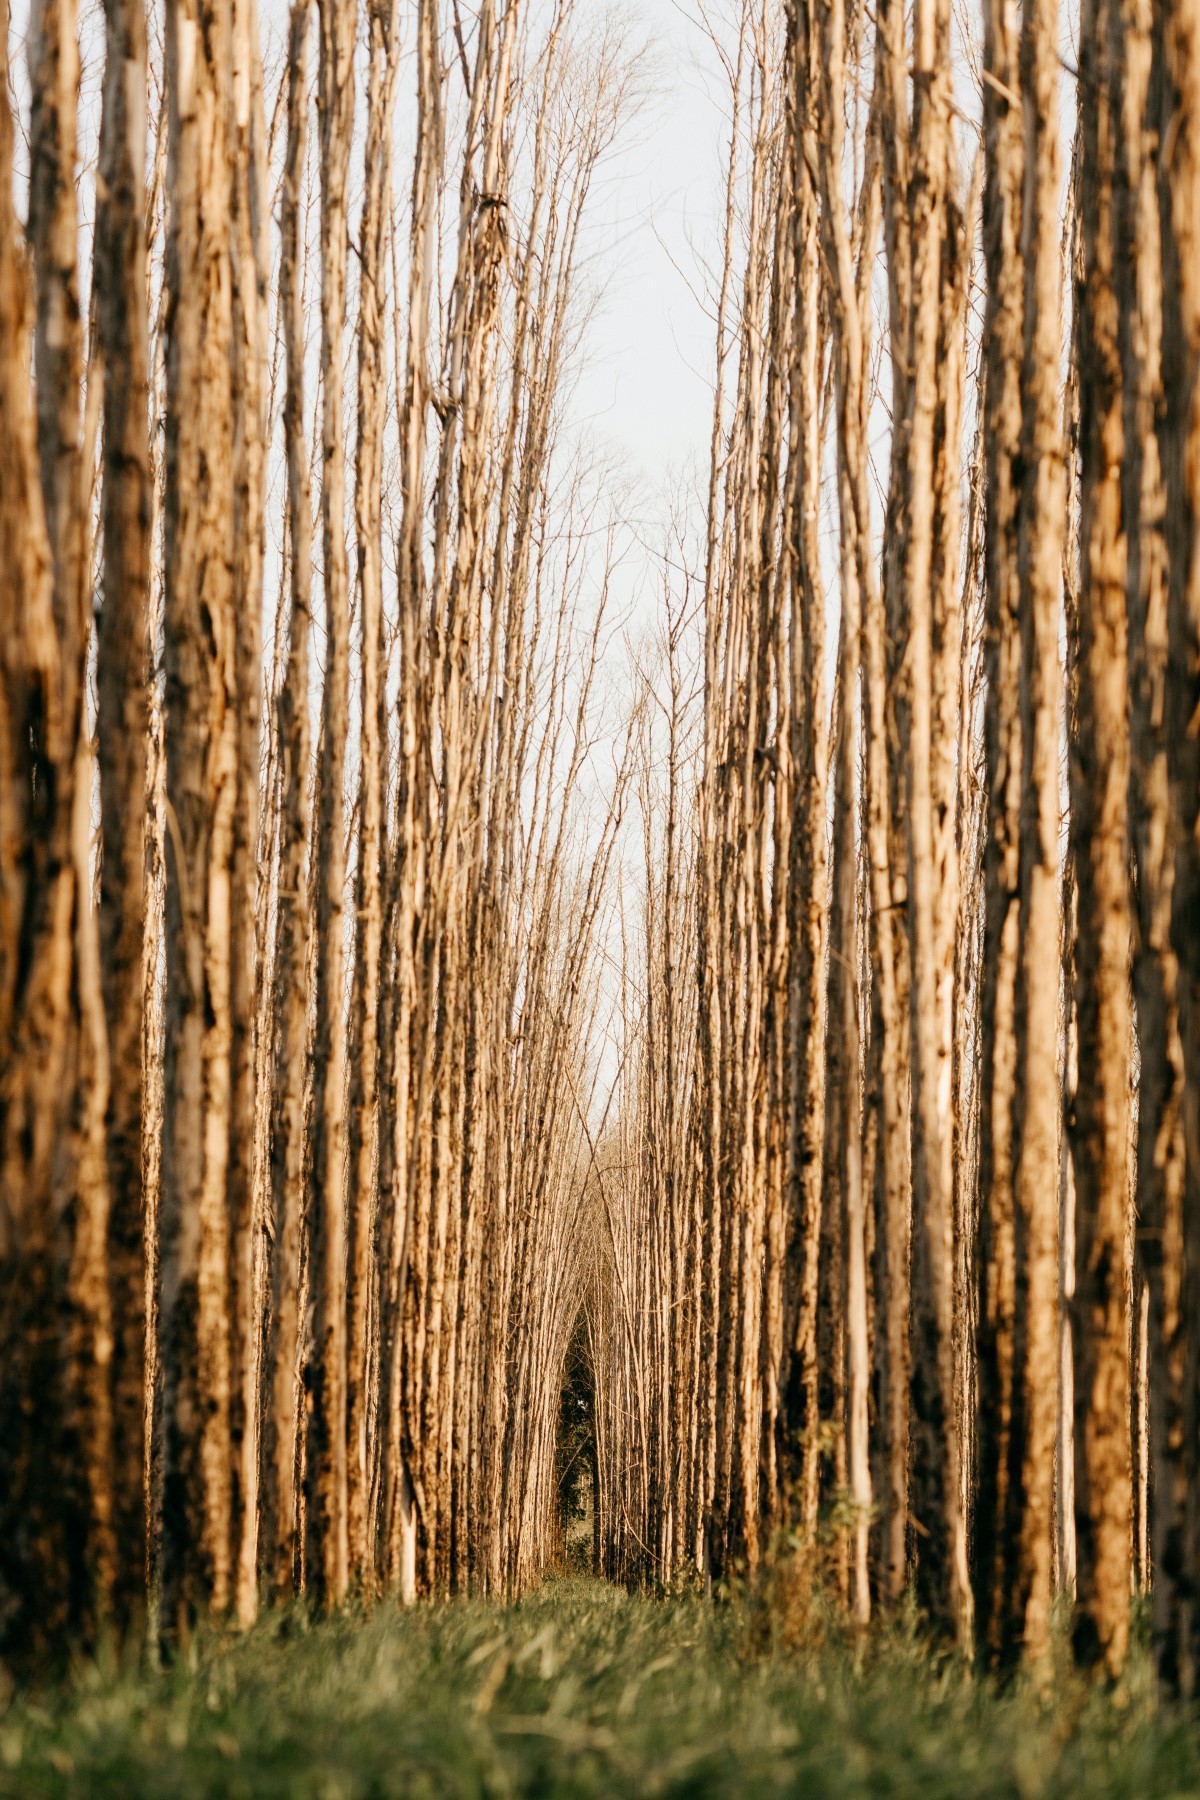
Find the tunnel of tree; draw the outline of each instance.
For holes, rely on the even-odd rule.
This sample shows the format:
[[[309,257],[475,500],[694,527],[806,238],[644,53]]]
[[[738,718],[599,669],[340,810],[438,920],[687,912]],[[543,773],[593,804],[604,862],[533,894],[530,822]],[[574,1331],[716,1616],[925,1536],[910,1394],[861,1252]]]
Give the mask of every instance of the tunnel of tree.
[[[595,1379],[582,1310],[569,1338],[562,1376],[556,1459],[558,1504],[561,1538],[560,1559],[569,1566],[592,1568],[600,1567],[600,1520],[596,1502],[597,1480],[597,1452],[595,1418]]]
[[[166,1648],[295,1596],[328,1614],[354,1595],[515,1597],[563,1558],[590,1485],[595,1568],[616,1583],[718,1586],[786,1560],[862,1628],[914,1598],[930,1635],[1005,1671],[1047,1657],[1056,1597],[1074,1605],[1076,1657],[1119,1677],[1143,1589],[1164,1688],[1194,1690],[1200,1659],[1200,34],[1196,0],[1080,0],[1077,70],[1060,55],[1061,0],[742,0],[702,7],[726,112],[711,268],[713,411],[702,476],[648,535],[629,482],[572,407],[610,249],[596,191],[656,79],[625,14],[587,0],[295,0],[263,50],[256,0],[175,0],[78,3],[0,0],[0,1660],[24,1673],[153,1626]]]

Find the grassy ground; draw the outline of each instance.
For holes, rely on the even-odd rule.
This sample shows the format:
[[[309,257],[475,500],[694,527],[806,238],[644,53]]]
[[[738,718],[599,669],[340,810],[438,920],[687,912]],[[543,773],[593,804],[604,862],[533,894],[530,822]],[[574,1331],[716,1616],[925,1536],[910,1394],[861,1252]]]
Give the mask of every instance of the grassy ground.
[[[910,1795],[924,1800],[1067,1796],[1177,1800],[1200,1793],[1200,1732],[1193,1722],[1155,1712],[1143,1666],[1114,1699],[1097,1697],[1065,1673],[1047,1704],[1026,1692],[997,1697],[952,1664],[939,1667],[902,1631],[883,1636],[858,1655],[834,1633],[805,1631],[802,1649],[779,1642],[779,1612],[750,1604],[713,1609],[697,1599],[641,1600],[584,1579],[564,1577],[510,1609],[465,1604],[310,1627],[298,1614],[266,1621],[246,1640],[208,1645],[183,1666],[159,1675],[114,1675],[87,1668],[49,1697],[12,1696],[0,1713],[0,1796],[120,1797],[261,1796],[291,1800],[381,1800],[393,1796],[803,1796],[808,1800]]]

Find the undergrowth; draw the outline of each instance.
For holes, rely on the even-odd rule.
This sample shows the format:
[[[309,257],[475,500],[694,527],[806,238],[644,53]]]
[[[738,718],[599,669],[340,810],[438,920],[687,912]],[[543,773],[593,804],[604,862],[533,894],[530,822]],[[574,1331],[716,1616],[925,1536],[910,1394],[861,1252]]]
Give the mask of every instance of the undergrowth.
[[[160,1673],[79,1668],[68,1683],[39,1695],[10,1695],[0,1714],[0,1796],[130,1800],[221,1796],[300,1800],[387,1800],[393,1796],[803,1796],[808,1800],[901,1796],[932,1800],[1075,1796],[1175,1800],[1200,1793],[1200,1735],[1192,1719],[1157,1708],[1144,1659],[1115,1694],[1099,1693],[1063,1667],[1048,1688],[995,1691],[954,1661],[930,1656],[911,1624],[891,1627],[857,1646],[810,1601],[802,1614],[779,1592],[713,1606],[697,1596],[633,1597],[585,1578],[564,1575],[511,1607],[466,1603],[312,1623],[298,1610],[269,1617],[246,1638],[202,1643],[186,1661]]]

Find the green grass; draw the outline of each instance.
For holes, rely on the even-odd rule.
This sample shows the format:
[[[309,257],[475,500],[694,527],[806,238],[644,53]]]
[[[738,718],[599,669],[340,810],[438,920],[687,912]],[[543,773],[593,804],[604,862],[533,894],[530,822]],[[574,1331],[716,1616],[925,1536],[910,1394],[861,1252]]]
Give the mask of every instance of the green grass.
[[[906,1631],[883,1633],[858,1652],[833,1629],[806,1632],[803,1650],[779,1644],[777,1615],[751,1602],[714,1608],[697,1598],[634,1598],[590,1580],[555,1579],[513,1608],[463,1603],[310,1626],[298,1612],[267,1620],[246,1639],[208,1643],[184,1665],[156,1675],[80,1669],[70,1683],[41,1696],[15,1695],[0,1714],[0,1795],[107,1797],[270,1796],[285,1800],[381,1800],[393,1796],[802,1796],[810,1800],[913,1796],[915,1800],[1127,1796],[1132,1800],[1200,1795],[1200,1734],[1192,1721],[1156,1710],[1143,1662],[1115,1698],[1099,1695],[1065,1672],[1047,1702],[1020,1690],[999,1696],[951,1662],[936,1663]]]

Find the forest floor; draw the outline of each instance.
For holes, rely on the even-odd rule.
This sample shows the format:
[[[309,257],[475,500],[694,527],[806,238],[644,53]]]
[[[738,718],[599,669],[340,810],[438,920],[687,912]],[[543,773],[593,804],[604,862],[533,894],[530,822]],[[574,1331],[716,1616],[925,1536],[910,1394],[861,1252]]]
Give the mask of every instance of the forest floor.
[[[1177,1800],[1200,1793],[1200,1733],[1195,1720],[1157,1710],[1144,1658],[1115,1696],[1099,1696],[1065,1671],[1047,1702],[1020,1690],[1000,1696],[951,1662],[936,1663],[909,1632],[883,1632],[858,1652],[836,1631],[805,1626],[795,1647],[780,1641],[787,1610],[747,1601],[714,1607],[696,1598],[637,1598],[588,1579],[564,1576],[511,1607],[466,1603],[309,1625],[299,1613],[272,1616],[246,1638],[209,1645],[167,1672],[117,1674],[81,1668],[69,1684],[37,1698],[18,1693],[0,1711],[0,1796],[130,1800],[220,1796],[299,1800],[381,1800],[452,1796],[754,1796],[797,1794],[811,1800],[910,1795],[925,1800],[1058,1796]]]

